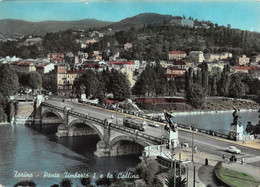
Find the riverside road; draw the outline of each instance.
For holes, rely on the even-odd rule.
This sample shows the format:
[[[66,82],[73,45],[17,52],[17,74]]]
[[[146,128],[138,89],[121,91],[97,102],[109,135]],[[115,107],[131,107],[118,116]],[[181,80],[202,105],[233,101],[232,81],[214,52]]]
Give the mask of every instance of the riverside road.
[[[221,158],[224,153],[227,157],[232,154],[225,152],[225,148],[229,146],[235,146],[242,151],[241,152],[238,157],[244,157],[245,159],[254,157],[259,156],[260,150],[247,147],[239,144],[240,143],[230,141],[212,136],[200,133],[194,132],[194,144],[198,149],[200,151],[217,155]],[[113,123],[116,123],[116,119],[118,125],[122,125],[122,120],[124,116],[130,116],[127,114],[125,114],[114,111],[109,110],[96,107],[90,105],[67,101],[69,102],[64,102],[60,99],[54,98],[49,98],[51,99],[44,101],[47,103],[61,107],[70,107],[75,111],[83,114],[87,114],[93,117],[98,118],[103,120],[107,118],[111,118],[112,114],[114,116]],[[192,142],[192,131],[190,131],[179,128],[179,142],[187,142],[191,148]],[[160,137],[163,133],[163,126],[160,126],[159,128],[147,126],[146,133],[152,135],[156,137]],[[250,164],[260,166],[260,161],[256,160]]]

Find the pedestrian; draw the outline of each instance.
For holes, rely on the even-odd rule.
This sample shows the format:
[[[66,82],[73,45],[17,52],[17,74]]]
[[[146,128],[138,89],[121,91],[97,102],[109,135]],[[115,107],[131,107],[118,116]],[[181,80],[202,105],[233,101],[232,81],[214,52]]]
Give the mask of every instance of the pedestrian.
[[[225,162],[225,155],[224,153],[222,157],[224,162]]]
[[[244,157],[242,157],[241,160],[241,164],[245,163],[244,162]]]
[[[246,144],[245,138],[244,140],[243,138],[242,144]]]

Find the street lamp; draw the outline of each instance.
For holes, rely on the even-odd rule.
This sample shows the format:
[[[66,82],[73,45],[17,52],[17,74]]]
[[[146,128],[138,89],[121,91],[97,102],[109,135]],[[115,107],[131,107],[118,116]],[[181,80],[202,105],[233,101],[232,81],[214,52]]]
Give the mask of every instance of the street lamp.
[[[194,159],[194,131],[197,126],[195,125],[193,125],[192,128],[192,162],[194,161],[193,157]]]

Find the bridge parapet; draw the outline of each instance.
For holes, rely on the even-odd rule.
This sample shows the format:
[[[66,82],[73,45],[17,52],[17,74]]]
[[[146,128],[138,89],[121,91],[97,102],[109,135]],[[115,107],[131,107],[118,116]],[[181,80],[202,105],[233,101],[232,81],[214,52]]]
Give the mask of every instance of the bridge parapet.
[[[109,123],[105,123],[105,121],[101,119],[97,118],[71,110],[68,110],[68,108],[57,106],[47,103],[43,102],[41,106],[42,106],[42,118],[48,112],[52,112],[57,115],[63,120],[63,124],[58,127],[58,131],[57,136],[68,136],[70,130],[74,125],[79,123],[84,124],[88,126],[94,130],[99,136],[102,139],[98,142],[97,146],[97,150],[94,155],[101,156],[112,156],[121,155],[115,150],[115,146],[118,147],[118,142],[123,141],[128,141],[136,143],[143,146],[143,145],[148,146],[148,145],[161,144],[161,138],[150,135],[145,132],[141,132],[135,129],[130,128],[117,124],[111,123],[111,120]],[[133,150],[133,145],[131,148],[127,147],[132,150]],[[123,145],[126,146],[128,145]]]

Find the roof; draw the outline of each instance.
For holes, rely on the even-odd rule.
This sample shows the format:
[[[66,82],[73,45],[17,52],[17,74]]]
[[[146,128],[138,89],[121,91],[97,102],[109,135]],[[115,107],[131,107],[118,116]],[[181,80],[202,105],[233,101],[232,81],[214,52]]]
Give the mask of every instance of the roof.
[[[33,64],[33,62],[23,61],[20,62],[16,64],[19,66],[28,66],[32,64]]]
[[[184,61],[177,61],[173,64],[176,65],[186,65],[186,62]]]
[[[86,64],[85,63],[84,68],[103,68],[98,64]]]
[[[109,65],[115,64],[118,65],[135,65],[135,62],[133,61],[113,61],[109,62]]]
[[[166,78],[170,78],[183,77],[183,74],[165,74]]]
[[[179,70],[186,71],[186,69],[175,67],[169,66],[171,67],[167,67],[167,69],[174,70]]]
[[[42,64],[37,67],[38,68],[43,68],[48,65],[53,64],[51,63],[45,63],[47,64]]]
[[[191,51],[190,54],[203,54],[203,52],[201,51]]]
[[[177,50],[175,51],[174,49],[173,51],[169,51],[168,54],[185,54],[187,53],[183,51],[179,51]]]
[[[52,58],[52,60],[57,61],[62,61],[62,58],[56,57],[58,58]]]
[[[71,74],[83,74],[83,71],[69,71],[66,73]]]
[[[257,68],[246,66],[235,66],[233,67],[237,70],[250,70],[255,69]]]

